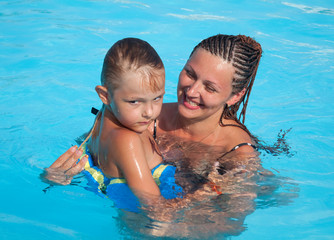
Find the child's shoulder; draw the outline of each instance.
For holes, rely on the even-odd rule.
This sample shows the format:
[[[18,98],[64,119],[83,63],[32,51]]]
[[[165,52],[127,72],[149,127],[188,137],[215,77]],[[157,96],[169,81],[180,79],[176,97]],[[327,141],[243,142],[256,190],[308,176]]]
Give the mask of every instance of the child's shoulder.
[[[113,144],[122,144],[126,143],[129,144],[137,141],[141,139],[140,138],[139,134],[135,132],[125,128],[117,128],[119,129],[114,129],[111,131],[110,132],[109,137],[109,141]]]
[[[109,132],[108,136],[104,141],[101,145],[104,150],[108,153],[108,154],[110,158],[119,160],[131,153],[140,151],[142,148],[143,144],[139,135],[139,134],[133,131],[126,129],[122,128],[124,129],[119,128],[121,129],[115,129]]]

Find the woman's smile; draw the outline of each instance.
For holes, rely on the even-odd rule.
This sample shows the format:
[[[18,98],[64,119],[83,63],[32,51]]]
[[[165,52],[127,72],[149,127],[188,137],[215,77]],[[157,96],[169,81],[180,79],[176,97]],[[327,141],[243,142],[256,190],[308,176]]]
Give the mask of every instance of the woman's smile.
[[[232,81],[235,70],[231,63],[228,63],[220,58],[203,49],[197,49],[187,62],[179,77],[178,91],[179,97],[179,113],[186,118],[198,118],[202,119],[212,115],[219,111],[222,112],[224,106],[230,99],[232,92]]]
[[[183,98],[183,102],[184,106],[188,108],[189,109],[194,110],[198,110],[196,109],[202,108],[200,107],[204,105],[202,105],[193,101],[189,98],[185,92],[184,91]]]

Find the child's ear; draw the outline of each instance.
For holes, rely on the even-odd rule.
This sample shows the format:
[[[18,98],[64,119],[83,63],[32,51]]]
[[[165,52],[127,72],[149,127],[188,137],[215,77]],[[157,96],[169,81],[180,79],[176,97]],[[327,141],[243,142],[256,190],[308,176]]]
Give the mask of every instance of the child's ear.
[[[231,106],[238,102],[244,95],[246,91],[246,88],[243,89],[243,90],[238,93],[234,95],[226,102],[228,106]]]
[[[109,93],[106,87],[104,86],[99,85],[95,87],[95,89],[102,102],[107,105],[110,105],[111,101],[111,99],[109,95]]]

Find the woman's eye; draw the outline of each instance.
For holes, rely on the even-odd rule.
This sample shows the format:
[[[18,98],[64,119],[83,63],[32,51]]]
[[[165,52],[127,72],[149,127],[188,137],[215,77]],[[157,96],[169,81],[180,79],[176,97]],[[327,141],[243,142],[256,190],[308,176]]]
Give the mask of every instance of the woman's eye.
[[[190,71],[191,70],[185,69],[185,71],[188,77],[193,78],[194,78],[194,74]]]
[[[206,85],[205,87],[208,92],[213,92],[211,93],[216,92],[216,89],[213,87],[209,85]]]

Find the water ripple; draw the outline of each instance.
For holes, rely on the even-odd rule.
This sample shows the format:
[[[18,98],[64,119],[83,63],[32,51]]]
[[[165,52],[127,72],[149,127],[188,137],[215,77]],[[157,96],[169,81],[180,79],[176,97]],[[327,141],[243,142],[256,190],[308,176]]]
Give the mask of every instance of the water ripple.
[[[146,4],[140,2],[125,0],[116,0],[113,2],[118,3],[127,4],[131,4],[136,5],[140,7],[150,8],[150,6]]]
[[[231,21],[234,19],[223,16],[214,15],[198,14],[192,14],[188,15],[178,14],[168,13],[167,16],[170,16],[183,19],[194,20],[200,21],[209,20],[226,21]]]
[[[40,227],[59,233],[69,236],[73,236],[74,237],[77,233],[74,231],[70,229],[64,228],[56,225],[35,221],[28,219],[23,218],[13,215],[2,213],[0,213],[0,221],[3,222],[21,224],[26,224],[34,226]]]
[[[334,15],[334,9],[332,9],[321,7],[313,7],[300,4],[296,4],[287,2],[282,2],[282,4],[288,6],[296,8],[301,10],[306,13],[313,14],[311,13],[319,14],[330,15]]]

